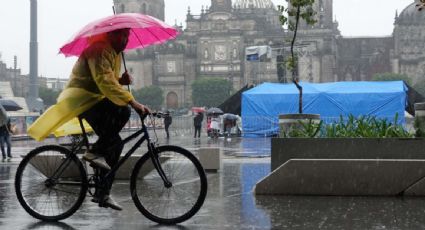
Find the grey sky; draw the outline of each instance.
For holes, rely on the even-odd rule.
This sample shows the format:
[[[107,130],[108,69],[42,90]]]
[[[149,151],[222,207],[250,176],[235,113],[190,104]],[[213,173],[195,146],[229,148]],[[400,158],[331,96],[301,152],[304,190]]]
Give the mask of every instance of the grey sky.
[[[58,55],[58,50],[73,34],[90,21],[112,14],[112,0],[38,0],[38,16],[39,74],[48,77],[54,77],[67,78],[76,58],[66,58],[62,55]],[[414,1],[412,0],[334,0],[334,15],[339,23],[339,28],[344,36],[380,36],[391,35],[396,10],[400,11]],[[13,56],[18,55],[18,68],[22,69],[22,74],[27,74],[29,70],[29,16],[30,0],[15,0],[8,2],[7,7],[0,7],[0,30],[2,34],[0,38],[0,47],[1,59],[9,67],[13,67]],[[210,5],[210,0],[165,0],[166,10],[166,22],[170,24],[184,22],[188,6],[190,6],[192,14],[199,14],[202,5]],[[285,0],[272,0],[276,5],[285,2]]]

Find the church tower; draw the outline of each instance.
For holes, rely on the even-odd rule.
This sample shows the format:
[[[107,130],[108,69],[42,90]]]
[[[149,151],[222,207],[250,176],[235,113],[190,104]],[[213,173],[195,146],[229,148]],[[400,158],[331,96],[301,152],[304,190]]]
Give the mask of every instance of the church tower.
[[[317,13],[317,26],[320,28],[332,29],[333,27],[333,18],[332,20],[333,14],[333,0],[317,0],[314,5],[314,9]]]
[[[146,14],[157,18],[163,21],[165,20],[165,7],[164,0],[114,0],[114,4],[116,12],[117,13],[137,13]]]
[[[304,20],[300,20],[299,29],[332,29],[333,27],[333,22],[332,18],[333,14],[333,0],[316,0],[313,5],[313,9],[316,13],[315,18],[317,22],[313,25],[307,25]]]
[[[210,11],[219,11],[223,12],[224,11],[231,11],[232,7],[232,1],[230,0],[211,0],[211,6]]]
[[[297,44],[303,44],[303,47],[298,49],[299,60],[298,65],[299,78],[303,81],[314,82],[331,82],[337,80],[334,71],[336,56],[336,41],[335,37],[339,33],[335,24],[332,19],[333,15],[333,0],[315,0],[312,7],[315,14],[316,23],[312,25],[308,25],[302,18],[299,22]]]

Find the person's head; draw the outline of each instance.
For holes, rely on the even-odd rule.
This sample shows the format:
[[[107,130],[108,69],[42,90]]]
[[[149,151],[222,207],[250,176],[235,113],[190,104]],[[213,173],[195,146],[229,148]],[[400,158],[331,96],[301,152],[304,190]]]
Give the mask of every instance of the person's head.
[[[111,45],[117,53],[119,53],[123,51],[127,45],[130,29],[126,28],[124,29],[120,29],[112,31],[107,33],[108,40],[110,41]]]

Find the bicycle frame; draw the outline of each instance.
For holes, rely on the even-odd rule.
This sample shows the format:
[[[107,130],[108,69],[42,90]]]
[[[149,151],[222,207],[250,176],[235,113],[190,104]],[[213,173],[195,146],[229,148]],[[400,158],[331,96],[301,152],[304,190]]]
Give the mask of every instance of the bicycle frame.
[[[161,167],[160,162],[157,156],[156,148],[154,143],[152,143],[146,126],[144,120],[148,115],[140,116],[142,125],[141,129],[137,131],[123,140],[121,142],[107,148],[112,148],[119,145],[123,146],[130,141],[143,134],[143,135],[124,156],[116,163],[106,175],[101,178],[101,185],[106,180],[111,178],[115,173],[134,152],[141,146],[144,141],[147,141],[148,151],[150,155],[152,162],[155,168],[158,172],[164,183],[167,188],[171,186],[171,182],[167,178],[164,172]],[[83,138],[87,149],[89,149],[89,143],[85,129],[81,118],[78,118],[79,120],[83,135]]]

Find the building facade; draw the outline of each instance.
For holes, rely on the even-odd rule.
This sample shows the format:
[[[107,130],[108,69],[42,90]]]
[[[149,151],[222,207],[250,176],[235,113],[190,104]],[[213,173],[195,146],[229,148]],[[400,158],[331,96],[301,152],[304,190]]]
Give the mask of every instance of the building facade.
[[[424,25],[425,16],[424,12],[419,12],[416,7],[417,2],[412,1],[412,3],[403,10],[400,15],[396,15],[394,26],[393,38],[394,40],[394,49],[392,54],[391,52],[392,71],[395,73],[400,73],[409,76],[414,84],[424,80],[425,72],[425,23]]]
[[[180,37],[165,44],[127,53],[127,66],[134,79],[135,89],[153,85],[159,86],[165,91],[166,107],[177,108],[191,105],[191,83],[199,77],[210,77],[228,79],[236,90],[249,83],[278,82],[276,55],[289,56],[288,41],[292,36],[291,32],[283,29],[279,21],[279,13],[271,0],[211,0],[211,5],[202,9],[200,13],[194,14],[189,8],[186,14],[186,28],[175,25],[180,31]],[[425,15],[417,12],[413,1],[400,15],[396,15],[393,35],[385,37],[342,37],[338,28],[338,22],[333,19],[333,0],[316,0],[313,6],[317,23],[311,25],[301,22],[299,27],[296,50],[299,56],[298,77],[301,81],[317,82],[370,80],[374,74],[388,72],[408,74],[415,83],[423,78],[425,63],[425,32],[423,23]],[[164,0],[114,0],[115,6],[118,12],[136,12],[148,14],[164,20]],[[260,46],[265,45],[272,47],[273,53],[271,60],[267,62],[248,62],[245,57],[245,48],[251,46]],[[288,81],[292,78],[287,70],[283,79]]]

